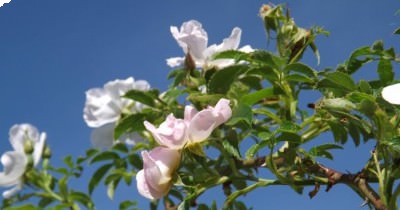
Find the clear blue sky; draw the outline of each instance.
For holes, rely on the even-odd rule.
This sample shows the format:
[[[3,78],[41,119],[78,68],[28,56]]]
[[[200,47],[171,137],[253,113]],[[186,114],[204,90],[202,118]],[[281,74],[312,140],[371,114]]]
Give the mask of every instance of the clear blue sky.
[[[233,27],[238,26],[243,30],[241,45],[249,44],[254,48],[268,48],[261,19],[257,16],[260,5],[269,1],[221,0],[186,1],[182,0],[167,1],[97,0],[56,0],[13,0],[0,8],[0,88],[1,92],[0,115],[0,154],[11,149],[8,140],[8,130],[15,123],[29,122],[48,134],[48,142],[53,149],[53,163],[58,164],[63,156],[71,154],[75,156],[82,154],[91,146],[89,139],[91,129],[87,127],[82,118],[82,114],[85,98],[84,92],[89,88],[102,86],[105,82],[119,78],[123,79],[132,76],[136,79],[145,79],[154,87],[165,90],[169,83],[165,78],[170,69],[165,62],[166,58],[184,55],[169,32],[170,25],[180,26],[182,22],[192,19],[200,20],[209,36],[209,43],[219,43],[230,34]],[[331,32],[330,37],[322,37],[317,40],[321,56],[321,64],[315,68],[334,67],[345,60],[355,48],[372,44],[375,40],[384,39],[386,46],[399,46],[400,37],[392,35],[393,30],[400,26],[399,17],[394,14],[400,7],[400,2],[396,0],[383,1],[373,0],[308,0],[298,1],[287,1],[291,10],[291,14],[299,25],[309,27],[318,24]],[[312,201],[307,197],[307,188],[304,195],[298,195],[286,187],[273,187],[258,190],[241,199],[256,209],[280,209],[284,210],[299,209],[358,209],[362,201],[345,186],[336,186],[328,193],[321,191]],[[355,151],[349,143],[349,150],[337,153],[337,163],[326,161],[326,165],[333,165],[343,171],[357,172],[368,157],[368,151],[372,148],[371,143]],[[139,199],[140,208],[147,209],[146,201],[138,195],[135,184],[130,187],[121,187],[116,193],[116,199],[112,201],[108,200],[103,187],[94,193],[94,198],[99,210],[117,209],[118,201],[128,199]],[[222,194],[218,188],[203,196],[202,200],[218,197],[222,199]],[[375,75],[373,65],[369,71],[365,71],[357,77],[370,77]],[[315,58],[307,55],[305,62],[312,65],[316,64]],[[332,142],[331,135],[326,135],[322,141]],[[86,186],[76,184],[76,187],[85,189]]]

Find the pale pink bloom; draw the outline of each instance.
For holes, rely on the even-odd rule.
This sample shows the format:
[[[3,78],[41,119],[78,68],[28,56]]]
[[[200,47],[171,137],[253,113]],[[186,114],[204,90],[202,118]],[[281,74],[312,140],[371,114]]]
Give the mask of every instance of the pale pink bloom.
[[[149,152],[145,151],[142,152],[143,164],[143,169],[138,172],[136,176],[137,184],[137,188],[140,194],[149,199],[157,199],[162,197],[167,194],[172,185],[172,178],[173,174],[178,167],[180,162],[181,155],[178,150],[171,149],[164,147],[157,147]]]
[[[175,149],[181,149],[188,143],[201,142],[207,139],[214,129],[229,119],[232,115],[232,111],[229,105],[229,100],[225,99],[220,99],[215,107],[209,107],[199,112],[192,106],[185,106],[184,119],[177,119],[171,113],[163,123],[157,128],[152,124],[146,121],[144,123],[147,130],[151,132],[155,140],[161,145]]]
[[[390,85],[383,88],[381,93],[383,98],[384,99],[390,103],[393,104],[400,105],[400,83],[395,84],[391,85]]]
[[[9,198],[22,189],[23,184],[22,175],[24,174],[26,166],[28,162],[27,158],[25,154],[24,147],[27,141],[31,141],[33,148],[32,156],[33,160],[33,165],[36,166],[40,161],[45,144],[46,137],[46,133],[43,132],[39,134],[38,130],[33,126],[29,124],[21,124],[12,126],[9,132],[9,139],[14,151],[10,151],[3,154],[1,158],[1,162],[5,171],[0,172],[0,186],[5,187],[9,187],[13,186],[14,187],[2,193],[4,198]]]
[[[207,47],[208,43],[208,36],[206,32],[202,27],[201,23],[195,20],[191,20],[183,23],[179,31],[176,26],[171,26],[170,30],[173,36],[179,45],[183,50],[185,54],[189,53],[194,61],[197,68],[207,68],[212,67],[223,68],[230,65],[234,64],[234,59],[224,59],[212,60],[212,56],[216,53],[228,50],[237,50],[245,52],[250,52],[255,51],[248,45],[238,49],[240,43],[241,35],[241,29],[237,27],[233,29],[229,37],[224,39],[222,43],[218,45],[214,44]],[[175,57],[167,59],[167,64],[171,67],[175,67],[184,65],[184,57]]]
[[[89,127],[95,128],[92,134],[92,143],[95,147],[104,148],[108,148],[114,144],[113,131],[116,123],[123,112],[135,113],[141,111],[144,105],[129,99],[121,97],[124,95],[130,90],[140,90],[145,91],[150,89],[150,86],[147,81],[141,80],[136,81],[131,77],[124,80],[119,80],[119,79],[106,83],[103,88],[95,88],[89,89],[86,93],[86,99],[83,116],[85,121]],[[138,139],[121,138],[120,140],[129,143],[141,140]]]

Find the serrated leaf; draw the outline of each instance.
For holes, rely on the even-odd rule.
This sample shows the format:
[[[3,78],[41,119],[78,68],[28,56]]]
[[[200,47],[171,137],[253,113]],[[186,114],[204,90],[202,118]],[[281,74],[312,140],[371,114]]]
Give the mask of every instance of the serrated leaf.
[[[237,145],[233,145],[232,146],[231,141],[223,141],[222,144],[224,148],[228,153],[237,158],[240,159],[241,157],[240,153],[238,149]]]
[[[70,198],[74,201],[76,201],[87,208],[88,209],[94,209],[94,205],[91,199],[87,194],[80,192],[73,192],[70,194]]]
[[[132,132],[144,130],[144,127],[143,122],[145,121],[146,117],[146,115],[142,113],[134,113],[136,114],[131,114],[124,117],[123,119],[119,120],[114,130],[114,139],[118,139],[119,138],[125,133],[130,133]]]
[[[328,153],[328,150],[337,149],[343,149],[343,147],[339,145],[333,144],[322,144],[324,145],[319,145],[311,148],[309,151],[310,155],[314,156],[318,156],[327,158],[332,160],[333,158],[333,157],[329,151]]]
[[[288,65],[287,65],[284,70],[284,71],[291,72],[291,71],[303,74],[309,77],[310,79],[318,77],[317,76],[317,71],[314,70],[310,67],[302,63],[293,63]]]
[[[307,76],[298,74],[291,74],[287,76],[284,78],[288,81],[304,83],[314,83],[314,80]]]
[[[112,168],[113,164],[111,163],[102,166],[95,171],[89,183],[88,188],[89,194],[92,194],[93,191],[97,186],[103,178],[108,171]]]
[[[234,125],[240,122],[244,122],[248,127],[250,127],[252,122],[252,118],[253,116],[251,107],[245,104],[241,103],[236,107],[234,108],[233,113],[231,119],[225,124],[230,125]]]
[[[274,68],[280,68],[283,64],[284,66],[285,62],[282,58],[275,55],[268,51],[260,50],[258,50],[251,53],[250,52],[250,56],[251,62],[252,62],[264,65],[265,66],[270,66]]]
[[[343,144],[347,142],[347,133],[343,125],[339,123],[332,121],[328,121],[328,124],[333,134],[336,143],[337,142]]]
[[[248,53],[236,50],[228,50],[226,51],[222,51],[224,52],[217,53],[212,56],[213,60],[220,59],[234,59],[236,61],[244,60],[248,60],[249,55],[248,54]]]
[[[113,161],[117,159],[120,159],[120,157],[116,152],[110,151],[105,151],[103,152],[102,152],[94,157],[92,158],[94,159],[90,160],[90,164],[91,164],[102,161],[109,160],[113,160]]]
[[[127,210],[128,208],[137,206],[137,202],[135,201],[126,200],[126,201],[121,202],[119,206],[119,209],[122,210]]]
[[[107,185],[107,196],[112,200],[113,200],[115,192],[115,190],[117,187],[122,177],[121,175],[117,174],[111,174],[111,175],[107,177],[105,182]]]
[[[132,89],[133,90],[129,90],[124,96],[126,98],[128,98],[146,105],[153,107],[155,106],[155,98],[159,96],[155,92],[149,91],[144,91]]]
[[[257,152],[261,149],[267,146],[271,143],[269,139],[268,139],[252,145],[246,152],[245,155],[246,155],[246,159],[250,159],[254,157]]]
[[[212,75],[208,84],[208,89],[210,93],[214,93],[225,94],[229,91],[230,87],[234,81],[235,82],[238,78],[238,76],[246,70],[248,69],[248,67],[243,65],[232,65],[234,66],[229,66],[220,70],[219,70]]]
[[[393,80],[394,78],[394,74],[392,64],[390,60],[382,59],[381,59],[378,64],[378,73],[380,80],[382,83],[382,85],[386,85],[390,84]]]
[[[328,87],[333,88],[344,88],[345,90],[352,91],[356,89],[356,86],[353,80],[348,74],[340,72],[333,72],[325,75],[325,80],[329,81],[334,86],[328,85]],[[322,81],[323,81],[322,79],[321,83],[322,85]]]
[[[245,104],[248,105],[252,105],[263,99],[267,98],[268,97],[274,96],[273,88],[271,87],[267,88],[265,88],[261,90],[256,91],[245,95],[244,94],[240,101]]]

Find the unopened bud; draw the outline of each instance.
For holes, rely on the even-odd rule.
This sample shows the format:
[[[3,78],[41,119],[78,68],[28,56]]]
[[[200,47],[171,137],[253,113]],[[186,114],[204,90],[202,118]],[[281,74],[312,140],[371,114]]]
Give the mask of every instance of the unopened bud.
[[[25,154],[29,154],[28,155],[33,153],[34,148],[33,146],[33,142],[30,140],[26,140],[24,143],[24,150]]]
[[[271,8],[271,6],[267,4],[265,4],[261,6],[259,13],[260,16],[263,17],[267,16],[269,14],[267,14],[268,12]]]
[[[326,99],[322,100],[321,105],[321,107],[332,110],[343,111],[351,111],[351,110],[356,108],[355,104],[348,100],[344,98],[334,98],[332,99]]]
[[[50,148],[46,143],[46,145],[42,154],[42,156],[44,159],[48,159],[51,158],[52,153]]]
[[[34,161],[32,155],[27,155],[27,161],[26,170],[28,170],[32,169],[34,165]]]

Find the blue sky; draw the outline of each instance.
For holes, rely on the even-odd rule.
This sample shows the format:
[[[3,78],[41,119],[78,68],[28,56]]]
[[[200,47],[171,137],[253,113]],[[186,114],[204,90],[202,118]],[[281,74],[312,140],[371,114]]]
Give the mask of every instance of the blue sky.
[[[213,0],[191,1],[178,0],[170,1],[140,1],[120,0],[116,1],[96,0],[79,1],[75,0],[39,0],[33,1],[14,0],[0,8],[0,88],[1,92],[0,115],[0,154],[11,149],[8,140],[8,130],[13,124],[29,122],[48,134],[48,142],[53,149],[53,162],[57,165],[63,156],[71,154],[76,156],[82,154],[91,146],[89,139],[91,130],[84,122],[82,116],[86,90],[93,87],[101,87],[105,82],[119,78],[124,79],[131,75],[136,79],[145,79],[155,88],[165,90],[169,83],[165,78],[171,69],[165,63],[166,58],[184,55],[169,32],[170,25],[180,26],[182,22],[195,19],[201,22],[208,33],[210,44],[219,43],[230,34],[233,27],[238,26],[243,30],[241,45],[249,44],[254,48],[274,50],[267,42],[261,19],[257,15],[260,5],[269,2],[236,0],[229,1]],[[376,40],[383,39],[386,46],[399,46],[400,37],[391,35],[395,28],[400,27],[399,17],[394,14],[400,7],[399,1],[357,0],[344,0],[328,1],[312,0],[296,1],[287,1],[292,15],[300,26],[309,27],[317,24],[332,33],[329,37],[321,37],[317,39],[321,57],[321,64],[316,67],[316,60],[311,56],[305,56],[305,62],[319,69],[334,67],[345,60],[355,48],[371,44]],[[299,196],[287,187],[273,187],[258,190],[241,199],[256,209],[348,209],[358,209],[362,201],[345,186],[335,186],[329,193],[321,192],[311,201],[306,194]],[[341,170],[357,171],[368,158],[368,151],[373,147],[369,144],[356,151],[350,143],[346,151],[337,153],[337,162],[328,164],[334,164]],[[139,199],[139,207],[146,209],[146,201],[137,194],[135,185],[128,187],[123,187],[118,190],[114,201],[107,200],[105,191],[101,188],[94,193],[94,199],[100,209],[117,209],[119,199]],[[375,73],[373,64],[357,78],[373,77]],[[223,196],[217,189],[204,196],[203,200]],[[327,134],[325,141],[333,141]],[[284,2],[275,0],[275,4]],[[311,101],[316,98],[304,98]]]

